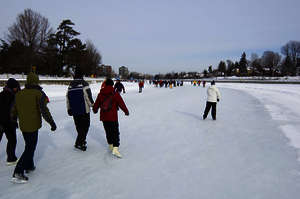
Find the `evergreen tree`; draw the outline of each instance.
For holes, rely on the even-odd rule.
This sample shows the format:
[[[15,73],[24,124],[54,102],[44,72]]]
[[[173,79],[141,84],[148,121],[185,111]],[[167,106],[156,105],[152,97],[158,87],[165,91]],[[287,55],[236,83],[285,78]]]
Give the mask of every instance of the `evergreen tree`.
[[[247,70],[248,62],[247,64],[246,54],[244,51],[243,53],[240,60],[239,65],[239,70],[241,75],[244,76],[242,75],[246,76],[248,74]]]

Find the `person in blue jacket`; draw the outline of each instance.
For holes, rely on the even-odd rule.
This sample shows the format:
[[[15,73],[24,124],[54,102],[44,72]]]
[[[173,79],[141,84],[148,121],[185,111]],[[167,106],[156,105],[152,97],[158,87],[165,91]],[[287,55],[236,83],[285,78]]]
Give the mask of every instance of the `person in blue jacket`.
[[[73,116],[73,118],[76,128],[77,132],[77,136],[74,147],[82,151],[86,151],[87,145],[86,139],[90,125],[90,108],[93,107],[94,102],[92,97],[92,93],[90,89],[89,85],[83,78],[83,74],[80,68],[76,68],[74,79],[70,84],[67,91],[66,97],[67,111],[69,116]]]

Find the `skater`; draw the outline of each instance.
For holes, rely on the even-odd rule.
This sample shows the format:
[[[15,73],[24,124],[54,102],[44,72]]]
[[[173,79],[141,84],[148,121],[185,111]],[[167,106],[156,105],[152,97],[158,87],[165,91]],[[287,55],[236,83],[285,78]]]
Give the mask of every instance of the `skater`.
[[[125,93],[125,89],[124,85],[120,82],[120,79],[117,79],[117,81],[114,86],[114,91],[119,93],[120,94],[123,90],[123,93]]]
[[[42,88],[38,85],[39,79],[37,75],[32,72],[28,74],[26,83],[25,88],[20,91],[16,94],[15,100],[15,104],[12,110],[12,118],[18,118],[19,120],[20,129],[23,135],[25,143],[25,149],[15,168],[13,175],[12,182],[19,183],[25,183],[28,181],[28,177],[24,175],[24,171],[27,173],[34,171],[36,167],[34,163],[34,155],[36,148],[38,140],[38,130],[42,127],[42,122],[41,115],[45,121],[49,123],[51,127],[51,131],[56,131],[56,125],[47,106],[48,100],[46,94],[42,90]]]
[[[15,101],[15,95],[20,89],[20,85],[18,81],[17,81],[13,78],[9,78],[3,90],[0,94],[0,111],[1,109],[0,118],[0,142],[4,133],[7,139],[7,148],[6,146],[7,160],[6,165],[9,166],[15,165],[17,162],[17,158],[15,154],[16,146],[17,142],[16,129],[18,125],[15,121],[11,119],[11,111]]]
[[[141,82],[140,80],[138,86],[139,84],[139,93],[142,93],[142,89],[144,88],[144,81],[141,80]],[[162,87],[162,86],[161,85],[161,87]]]
[[[77,136],[74,147],[82,151],[86,151],[87,145],[86,139],[90,125],[90,107],[92,107],[94,103],[91,91],[87,82],[83,80],[83,74],[80,68],[76,68],[74,79],[70,84],[67,92],[66,97],[67,111],[69,116],[73,116],[73,118],[76,128],[77,132]]]
[[[219,91],[217,87],[216,88],[215,83],[214,79],[211,83],[211,85],[207,90],[207,98],[206,107],[204,112],[203,119],[204,120],[206,119],[211,107],[212,107],[211,115],[212,115],[213,120],[216,120],[216,108],[217,102],[219,102],[221,96]]]
[[[106,79],[106,87],[102,89],[101,90],[97,97],[97,98],[93,107],[93,112],[97,114],[99,107],[100,109],[100,121],[102,121],[105,130],[107,142],[109,146],[109,148],[114,156],[121,158],[122,156],[119,151],[120,141],[119,135],[120,137],[118,118],[118,110],[120,107],[127,117],[129,114],[129,112],[122,98],[119,93],[114,91],[113,86],[114,82],[110,79]]]

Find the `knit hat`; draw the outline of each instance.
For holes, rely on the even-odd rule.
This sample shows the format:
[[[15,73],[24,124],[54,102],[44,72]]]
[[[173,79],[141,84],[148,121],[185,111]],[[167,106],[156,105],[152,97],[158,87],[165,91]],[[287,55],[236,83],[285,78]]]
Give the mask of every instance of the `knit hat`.
[[[20,89],[20,85],[18,81],[17,81],[13,78],[9,78],[7,82],[6,81],[6,86],[11,89],[16,88]]]
[[[215,85],[215,82],[214,79],[211,83],[211,85]]]
[[[39,79],[38,75],[37,75],[32,72],[31,72],[27,75],[27,79],[26,84],[29,85],[38,85],[39,83]]]

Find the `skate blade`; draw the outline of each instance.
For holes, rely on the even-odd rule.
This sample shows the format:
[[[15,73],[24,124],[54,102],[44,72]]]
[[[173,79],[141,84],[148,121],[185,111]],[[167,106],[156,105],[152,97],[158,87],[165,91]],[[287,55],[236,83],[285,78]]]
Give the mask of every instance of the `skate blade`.
[[[112,154],[114,158],[115,157],[121,159],[122,157],[122,155],[114,154]]]
[[[17,184],[24,184],[28,182],[27,180],[24,180],[13,177],[11,180],[12,183]]]

